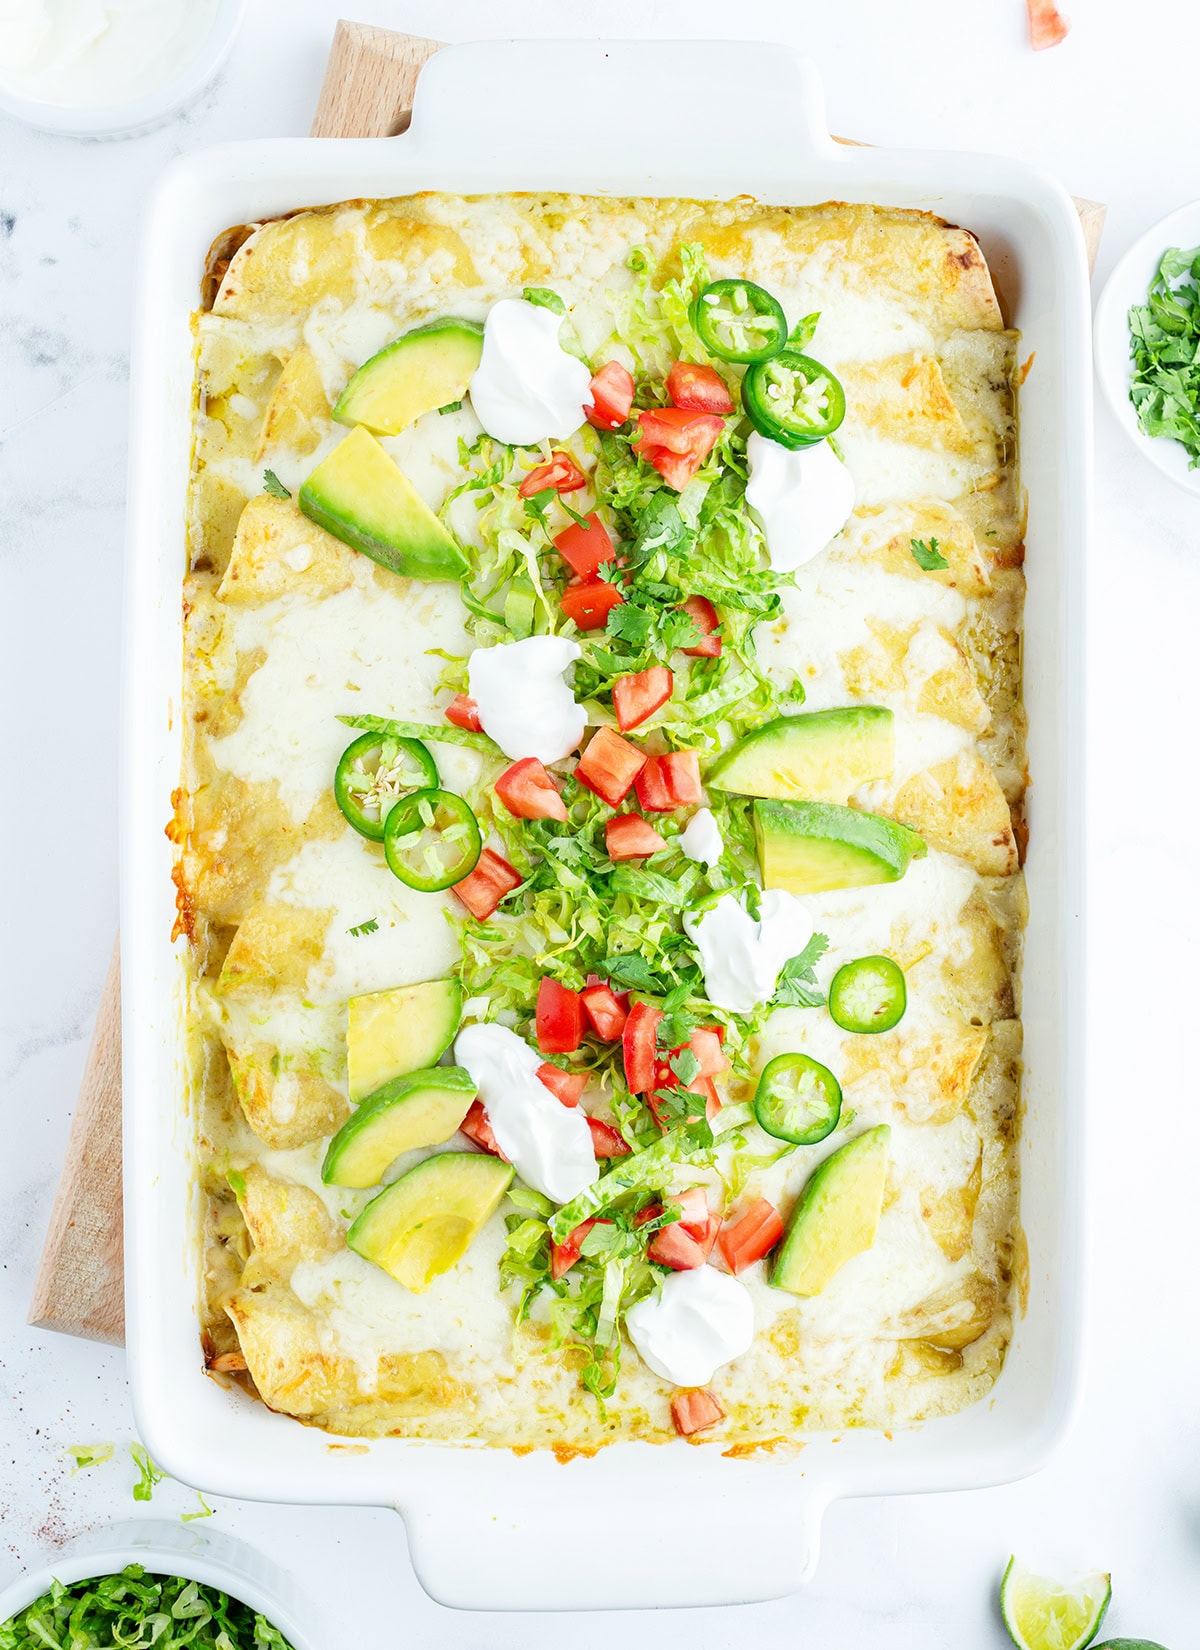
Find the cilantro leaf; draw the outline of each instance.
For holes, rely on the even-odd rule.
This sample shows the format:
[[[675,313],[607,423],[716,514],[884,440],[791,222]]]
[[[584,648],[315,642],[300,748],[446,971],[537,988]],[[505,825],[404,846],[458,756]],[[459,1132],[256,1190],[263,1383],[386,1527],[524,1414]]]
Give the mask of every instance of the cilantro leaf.
[[[361,937],[376,932],[380,926],[377,919],[371,918],[356,926],[347,929],[347,933],[354,937]]]
[[[830,946],[825,934],[815,933],[802,952],[788,961],[779,975],[773,1002],[781,1006],[817,1007],[824,1004],[826,997],[817,984],[814,967]]]
[[[281,499],[287,499],[292,497],[292,493],[279,479],[272,469],[268,468],[263,471],[263,488],[266,493],[273,497]]]
[[[601,969],[611,982],[627,988],[651,992],[659,990],[659,981],[645,958],[638,953],[605,957]]]
[[[926,571],[945,570],[949,565],[947,560],[940,552],[938,539],[932,536],[927,542],[914,538],[910,540],[912,554],[919,566]]]

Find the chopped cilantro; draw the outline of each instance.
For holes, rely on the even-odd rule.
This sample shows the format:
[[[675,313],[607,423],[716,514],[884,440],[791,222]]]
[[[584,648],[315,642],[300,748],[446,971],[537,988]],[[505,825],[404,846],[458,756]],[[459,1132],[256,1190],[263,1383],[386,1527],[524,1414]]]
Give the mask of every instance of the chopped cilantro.
[[[940,552],[938,539],[932,536],[927,542],[914,538],[910,540],[912,554],[919,566],[926,571],[945,570],[949,565],[947,560]]]
[[[444,416],[459,411],[463,406],[463,400],[460,399],[443,405],[437,409],[439,414]]]
[[[1162,255],[1147,295],[1147,302],[1129,310],[1130,352],[1135,370],[1129,393],[1142,431],[1153,437],[1167,437],[1180,443],[1189,455],[1189,468],[1200,467],[1200,246],[1187,250],[1172,247]]]
[[[279,479],[273,470],[269,468],[263,471],[263,490],[272,497],[283,499],[292,498],[292,493]]]
[[[825,1003],[826,997],[817,984],[814,967],[830,946],[825,934],[815,933],[802,952],[788,961],[779,975],[773,1003],[783,1006],[816,1007]]]
[[[372,918],[356,926],[348,928],[347,933],[355,937],[360,937],[376,932],[379,927],[378,919]]]

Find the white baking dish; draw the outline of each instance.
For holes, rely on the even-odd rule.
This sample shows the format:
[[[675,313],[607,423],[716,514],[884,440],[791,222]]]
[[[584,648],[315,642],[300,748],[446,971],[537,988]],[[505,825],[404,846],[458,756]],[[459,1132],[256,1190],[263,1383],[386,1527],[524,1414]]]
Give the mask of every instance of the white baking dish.
[[[137,288],[125,688],[123,938],[126,1245],[130,1369],[139,1430],[154,1455],[178,1478],[221,1494],[281,1501],[394,1505],[405,1517],[416,1572],[434,1598],[465,1608],[592,1608],[748,1601],[790,1592],[813,1571],[822,1509],[836,1496],[958,1489],[1012,1480],[1037,1469],[1064,1428],[1073,1400],[1080,1344],[1082,1123],[1082,652],[1091,437],[1088,280],[1080,230],[1068,195],[1028,166],[1001,157],[838,147],[825,131],[821,88],[811,65],[783,46],[719,43],[554,43],[480,43],[441,51],[423,71],[410,132],[390,140],[267,142],[221,147],[176,163],[152,198]],[[961,1414],[890,1435],[865,1431],[814,1439],[799,1455],[726,1460],[717,1448],[624,1444],[564,1466],[551,1457],[386,1440],[357,1448],[271,1412],[204,1377],[198,1347],[196,1213],[189,1122],[181,1097],[180,962],[168,941],[173,915],[170,849],[162,833],[179,771],[180,603],[192,361],[189,323],[206,246],[219,229],[304,205],[428,189],[474,191],[545,188],[814,203],[832,198],[928,209],[977,232],[1035,363],[1022,399],[1023,475],[1029,494],[1029,589],[1025,659],[1031,769],[1023,1212],[1031,1259],[1029,1304],[993,1395]],[[694,106],[728,111],[703,155],[672,117],[663,90],[686,83]],[[656,1521],[652,1539],[610,1543],[623,1511],[675,1505],[696,1515]],[[580,109],[624,111],[599,143]],[[695,1538],[719,1517],[720,1541]]]

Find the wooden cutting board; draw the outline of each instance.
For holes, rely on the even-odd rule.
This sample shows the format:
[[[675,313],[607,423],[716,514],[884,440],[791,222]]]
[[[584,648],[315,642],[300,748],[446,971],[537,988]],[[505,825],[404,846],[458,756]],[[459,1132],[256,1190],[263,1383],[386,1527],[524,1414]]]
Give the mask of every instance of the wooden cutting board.
[[[65,1161],[33,1295],[29,1320],[33,1325],[119,1345],[124,1339],[122,1225],[120,968],[118,947],[114,952],[104,986],[75,1111]],[[337,25],[311,132],[312,137],[386,137],[406,130],[419,70],[442,42],[341,20]],[[1093,267],[1107,211],[1104,204],[1076,199],[1090,263]]]

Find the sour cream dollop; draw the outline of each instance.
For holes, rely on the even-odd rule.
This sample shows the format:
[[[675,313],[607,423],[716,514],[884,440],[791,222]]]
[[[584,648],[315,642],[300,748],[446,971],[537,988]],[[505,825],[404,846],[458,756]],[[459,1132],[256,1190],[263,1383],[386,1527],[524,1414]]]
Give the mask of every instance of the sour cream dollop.
[[[699,949],[707,999],[731,1012],[746,1014],[773,996],[779,974],[785,963],[805,949],[815,930],[811,916],[795,896],[781,890],[765,890],[760,899],[760,920],[755,921],[735,894],[725,894],[708,912],[684,914],[683,927]]]
[[[588,366],[562,349],[559,339],[561,316],[548,309],[517,298],[496,301],[486,317],[482,357],[469,385],[470,400],[485,431],[499,441],[516,445],[531,445],[550,438],[566,438],[584,423],[583,403],[589,399],[591,377]]]
[[[579,1108],[566,1108],[537,1077],[541,1055],[509,1028],[494,1023],[466,1027],[455,1043],[455,1060],[471,1074],[499,1147],[527,1185],[559,1204],[568,1202],[596,1180],[597,1165],[586,1114]]]
[[[750,474],[745,500],[764,530],[771,566],[781,571],[791,571],[815,557],[845,525],[855,506],[854,481],[847,466],[838,459],[826,440],[793,452],[755,430],[746,442]]]
[[[561,760],[578,746],[586,726],[586,714],[563,679],[563,671],[580,656],[580,646],[566,637],[538,636],[475,650],[468,660],[468,692],[476,702],[481,726],[513,761],[532,756],[545,763]]]
[[[626,1328],[639,1356],[656,1375],[679,1386],[705,1386],[719,1367],[746,1352],[754,1338],[754,1315],[751,1295],[737,1279],[706,1265],[672,1274],[665,1279],[659,1292],[635,1304],[626,1315]]]
[[[724,841],[719,827],[710,809],[701,806],[678,837],[679,845],[688,859],[711,866],[719,861],[724,850]]]

